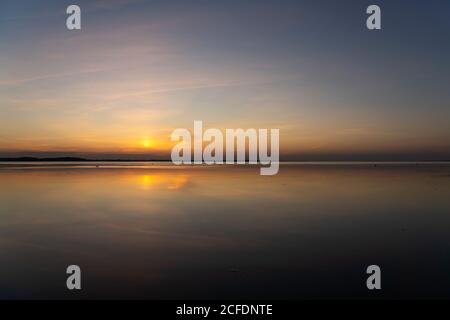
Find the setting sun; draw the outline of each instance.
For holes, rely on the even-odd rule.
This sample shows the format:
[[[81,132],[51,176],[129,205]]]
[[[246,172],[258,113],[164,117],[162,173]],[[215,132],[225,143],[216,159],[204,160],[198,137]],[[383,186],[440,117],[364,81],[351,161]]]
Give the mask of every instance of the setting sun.
[[[149,147],[153,146],[153,142],[150,139],[146,139],[142,141],[142,144],[144,148],[151,148]]]

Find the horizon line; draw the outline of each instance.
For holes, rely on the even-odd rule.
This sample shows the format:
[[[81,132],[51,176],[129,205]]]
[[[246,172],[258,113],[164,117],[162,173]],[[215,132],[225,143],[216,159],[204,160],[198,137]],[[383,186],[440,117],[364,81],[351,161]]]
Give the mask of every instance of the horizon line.
[[[80,157],[5,157],[7,158],[0,157],[0,162],[50,162],[54,161],[63,162],[172,162],[172,159],[119,159],[121,158],[113,159],[96,159]],[[347,162],[414,162],[421,163],[426,162],[450,162],[450,159],[410,159],[406,160],[392,159],[388,160],[372,159],[357,160],[353,159],[352,160],[348,159],[347,160],[341,159],[332,160],[330,159],[314,160],[296,159],[288,159],[284,160],[280,160],[277,162]],[[246,159],[246,163],[248,162]]]

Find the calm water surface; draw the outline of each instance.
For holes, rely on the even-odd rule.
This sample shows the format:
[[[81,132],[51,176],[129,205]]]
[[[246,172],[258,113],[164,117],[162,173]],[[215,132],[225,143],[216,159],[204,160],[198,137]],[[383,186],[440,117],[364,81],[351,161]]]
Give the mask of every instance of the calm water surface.
[[[164,164],[34,164],[0,164],[0,298],[139,298],[146,299],[245,298],[450,298],[450,166],[442,164],[314,165],[282,165],[278,176],[259,176],[259,169],[250,167],[175,167]],[[368,292],[365,286],[365,269],[371,263],[382,267],[382,292]],[[78,264],[82,270],[82,292],[69,292],[65,286],[67,265]]]

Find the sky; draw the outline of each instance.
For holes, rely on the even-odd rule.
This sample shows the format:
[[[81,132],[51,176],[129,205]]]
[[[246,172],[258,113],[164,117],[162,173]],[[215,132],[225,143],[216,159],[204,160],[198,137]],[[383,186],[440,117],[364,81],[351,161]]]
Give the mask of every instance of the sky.
[[[155,1],[131,0],[52,0],[1,0],[0,5],[0,157],[19,156],[81,156],[93,158],[168,159],[173,144],[169,135],[178,127],[192,130],[194,120],[202,120],[205,128],[279,128],[281,160],[442,160],[450,158],[450,1],[361,0],[333,1],[241,0],[213,1],[209,0]],[[66,7],[71,4],[80,5],[82,12],[82,30],[66,30]],[[382,30],[371,31],[366,28],[366,8],[372,4],[380,5],[382,14]]]

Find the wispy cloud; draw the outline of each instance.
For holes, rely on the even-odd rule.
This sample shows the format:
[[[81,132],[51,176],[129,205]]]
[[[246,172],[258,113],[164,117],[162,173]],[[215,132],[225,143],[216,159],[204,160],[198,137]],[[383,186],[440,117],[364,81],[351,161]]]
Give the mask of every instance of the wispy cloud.
[[[130,5],[134,5],[135,4],[144,2],[146,0],[97,0],[91,2],[91,8],[105,10],[103,9],[110,10],[119,9]]]
[[[110,68],[99,68],[97,69],[91,69],[68,72],[49,74],[40,75],[32,77],[5,81],[0,81],[0,86],[13,86],[22,85],[30,82],[61,78],[77,76],[81,75],[101,72],[113,70]]]

